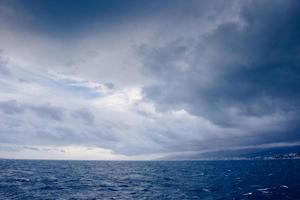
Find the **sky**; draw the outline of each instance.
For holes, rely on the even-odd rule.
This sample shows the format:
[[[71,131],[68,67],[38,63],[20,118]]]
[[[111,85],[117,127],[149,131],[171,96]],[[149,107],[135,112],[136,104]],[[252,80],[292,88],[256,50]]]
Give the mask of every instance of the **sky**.
[[[18,0],[0,0],[0,158],[43,159],[132,160],[146,160],[175,155],[185,155],[222,149],[241,149],[300,145],[300,65],[300,2],[296,0],[251,0],[239,1],[197,0],[185,1],[133,0],[129,1],[105,0],[72,1],[68,0]]]

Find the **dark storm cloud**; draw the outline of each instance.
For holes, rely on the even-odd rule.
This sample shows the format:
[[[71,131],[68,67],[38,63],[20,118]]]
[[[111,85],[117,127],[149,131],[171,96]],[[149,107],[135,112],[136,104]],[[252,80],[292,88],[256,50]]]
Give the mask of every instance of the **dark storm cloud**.
[[[140,51],[143,56],[143,61],[147,70],[159,78],[159,83],[144,89],[145,96],[156,102],[156,106],[162,110],[177,109],[184,108],[193,114],[204,117],[221,126],[235,126],[239,123],[238,118],[232,116],[231,110],[235,110],[237,116],[263,116],[278,113],[288,116],[292,114],[295,118],[299,112],[300,74],[299,64],[300,26],[300,19],[299,4],[294,1],[257,2],[241,6],[240,19],[243,23],[229,23],[221,24],[216,30],[190,42],[189,40],[179,39],[163,46],[143,46]],[[182,69],[180,63],[184,64]]]
[[[158,1],[149,1],[143,0],[141,1],[135,0],[127,2],[116,0],[112,1],[102,0],[76,1],[76,3],[66,0],[47,0],[43,1],[32,2],[14,1],[5,1],[1,4],[12,7],[20,12],[29,13],[34,18],[25,19],[20,16],[13,16],[15,21],[21,26],[26,27],[30,27],[44,34],[50,35],[58,37],[66,36],[65,39],[69,37],[70,34],[85,32],[96,27],[106,28],[112,24],[125,24],[129,21],[136,18],[138,16],[143,17],[151,15],[157,11],[159,11],[163,8],[173,8],[172,4],[176,3],[176,1],[166,1],[162,3]]]
[[[2,50],[0,61],[0,142],[18,145],[47,146],[65,146],[74,145],[105,148],[122,155],[141,155],[206,151],[221,148],[262,145],[281,142],[285,144],[299,141],[300,75],[299,62],[300,48],[300,7],[298,2],[290,0],[255,1],[251,0],[239,1],[139,1],[67,1],[45,0],[37,2],[5,1],[0,2],[0,41]]]

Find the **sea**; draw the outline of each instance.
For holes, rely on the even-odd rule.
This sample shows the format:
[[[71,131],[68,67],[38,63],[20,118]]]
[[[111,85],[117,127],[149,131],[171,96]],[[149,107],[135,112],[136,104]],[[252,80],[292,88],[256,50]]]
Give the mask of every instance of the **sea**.
[[[0,199],[6,200],[15,199],[25,200],[56,199],[73,199],[87,199],[91,200],[96,199],[153,199],[157,200],[164,199],[173,199],[232,200],[263,199],[282,200],[291,199],[300,200],[300,160],[248,160],[218,161],[60,161],[38,160],[6,160],[4,159],[0,161]]]

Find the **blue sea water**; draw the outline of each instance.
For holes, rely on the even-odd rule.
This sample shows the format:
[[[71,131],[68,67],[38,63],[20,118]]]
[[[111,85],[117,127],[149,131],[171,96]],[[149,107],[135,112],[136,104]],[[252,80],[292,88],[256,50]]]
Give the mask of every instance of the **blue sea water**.
[[[0,199],[10,200],[11,199],[31,200],[40,199],[201,199],[205,200],[222,199],[272,199],[276,200],[295,199],[300,199],[300,160],[245,161],[50,161],[16,160],[0,160]]]

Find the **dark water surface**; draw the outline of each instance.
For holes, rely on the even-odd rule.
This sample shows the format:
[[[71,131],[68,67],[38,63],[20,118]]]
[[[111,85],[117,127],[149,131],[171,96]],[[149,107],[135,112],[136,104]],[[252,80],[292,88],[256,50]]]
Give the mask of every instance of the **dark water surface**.
[[[144,161],[70,161],[41,161],[19,160],[0,160],[0,199],[23,199],[27,200],[36,199],[204,199],[274,199],[278,200],[291,199],[300,199],[300,160],[250,161]]]

